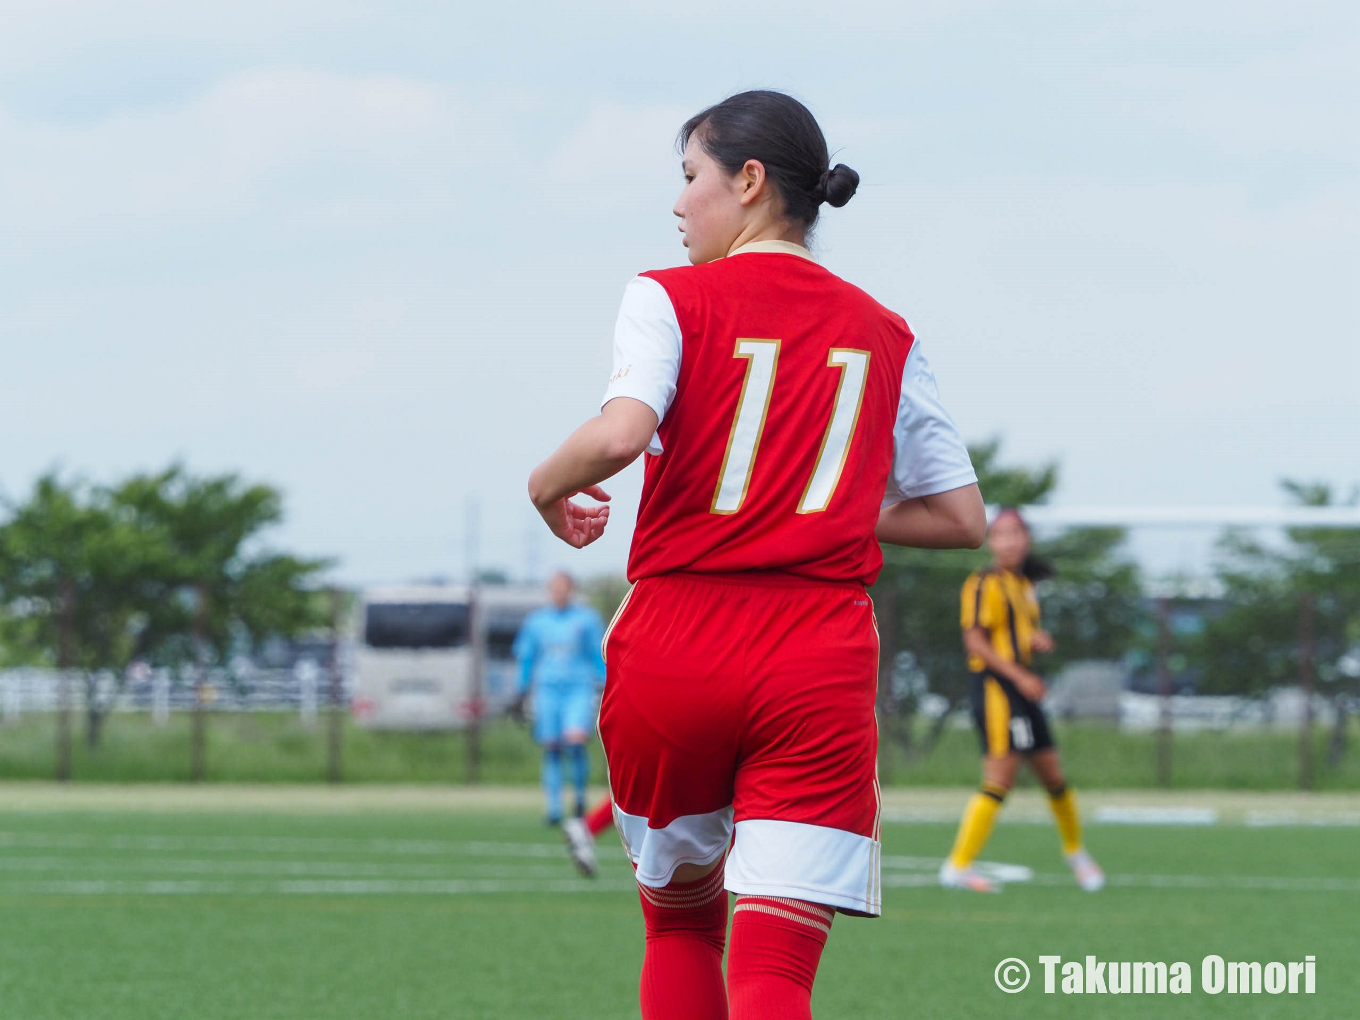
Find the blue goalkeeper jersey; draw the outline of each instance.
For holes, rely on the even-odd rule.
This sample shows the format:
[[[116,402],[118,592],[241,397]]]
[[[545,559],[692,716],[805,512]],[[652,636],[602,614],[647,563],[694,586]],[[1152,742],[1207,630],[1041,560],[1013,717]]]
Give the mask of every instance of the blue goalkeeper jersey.
[[[593,609],[573,604],[562,609],[552,606],[541,608],[527,616],[514,642],[513,651],[519,666],[519,690],[522,694],[531,684],[552,688],[590,687],[603,680],[605,668],[601,650],[603,626],[600,616]]]

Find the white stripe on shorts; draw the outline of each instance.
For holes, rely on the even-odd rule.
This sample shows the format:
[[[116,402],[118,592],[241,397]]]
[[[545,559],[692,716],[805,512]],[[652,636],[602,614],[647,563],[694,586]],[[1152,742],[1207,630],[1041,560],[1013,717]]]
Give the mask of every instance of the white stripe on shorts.
[[[738,895],[784,897],[875,916],[882,914],[879,874],[880,846],[878,840],[843,830],[803,823],[755,819],[736,823],[736,840],[726,863],[726,889]]]
[[[725,851],[731,841],[733,812],[730,806],[711,812],[678,817],[665,827],[651,828],[647,817],[627,814],[615,803],[615,817],[625,848],[636,867],[636,878],[639,884],[653,888],[663,888],[670,883],[677,867],[683,864],[707,865],[718,859]]]

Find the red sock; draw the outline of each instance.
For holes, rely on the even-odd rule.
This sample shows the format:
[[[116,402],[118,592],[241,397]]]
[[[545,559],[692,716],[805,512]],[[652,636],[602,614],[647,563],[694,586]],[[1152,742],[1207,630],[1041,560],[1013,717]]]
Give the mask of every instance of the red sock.
[[[597,836],[613,823],[613,811],[611,798],[606,797],[601,803],[587,813],[584,818],[585,825],[592,836]]]
[[[811,1020],[811,993],[818,965],[834,914],[833,909],[798,900],[758,896],[739,896],[733,913],[731,950],[728,957],[727,977],[731,1020],[762,1020],[776,1016],[782,1020]]]
[[[646,931],[646,946],[640,984],[640,1001],[643,1020],[727,1020],[727,994],[723,983],[722,960],[727,928],[727,895],[723,886],[724,869],[721,865],[696,883],[672,883],[660,890],[639,886]]]

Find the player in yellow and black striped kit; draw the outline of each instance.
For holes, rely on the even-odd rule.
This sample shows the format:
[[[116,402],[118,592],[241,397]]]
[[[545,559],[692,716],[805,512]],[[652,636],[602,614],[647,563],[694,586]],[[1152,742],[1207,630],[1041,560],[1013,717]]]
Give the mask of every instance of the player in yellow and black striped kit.
[[[971,703],[983,750],[983,778],[980,789],[968,803],[952,853],[940,870],[941,885],[978,891],[997,891],[996,885],[971,867],[990,834],[997,814],[1011,788],[1023,756],[1047,791],[1066,858],[1082,888],[1093,891],[1103,887],[1104,874],[1083,846],[1075,797],[1066,784],[1041,701],[1046,685],[1030,668],[1032,654],[1052,651],[1054,641],[1043,629],[1032,579],[1048,569],[1031,558],[1029,530],[1018,511],[1007,509],[998,514],[987,534],[993,564],[967,578],[961,594],[961,624],[972,680]]]

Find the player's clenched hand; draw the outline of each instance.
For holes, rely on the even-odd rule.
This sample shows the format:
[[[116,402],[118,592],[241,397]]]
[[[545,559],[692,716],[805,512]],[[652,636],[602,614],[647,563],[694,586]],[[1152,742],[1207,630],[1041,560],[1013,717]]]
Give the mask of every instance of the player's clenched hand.
[[[1040,630],[1033,633],[1031,644],[1034,651],[1041,654],[1046,654],[1052,652],[1055,647],[1055,642],[1051,635],[1046,631]]]
[[[607,524],[609,513],[608,505],[585,506],[575,503],[569,496],[540,509],[540,514],[554,535],[575,548],[581,548],[592,543],[602,535]],[[610,495],[597,485],[587,487],[572,495],[585,495],[604,503],[610,499]]]

